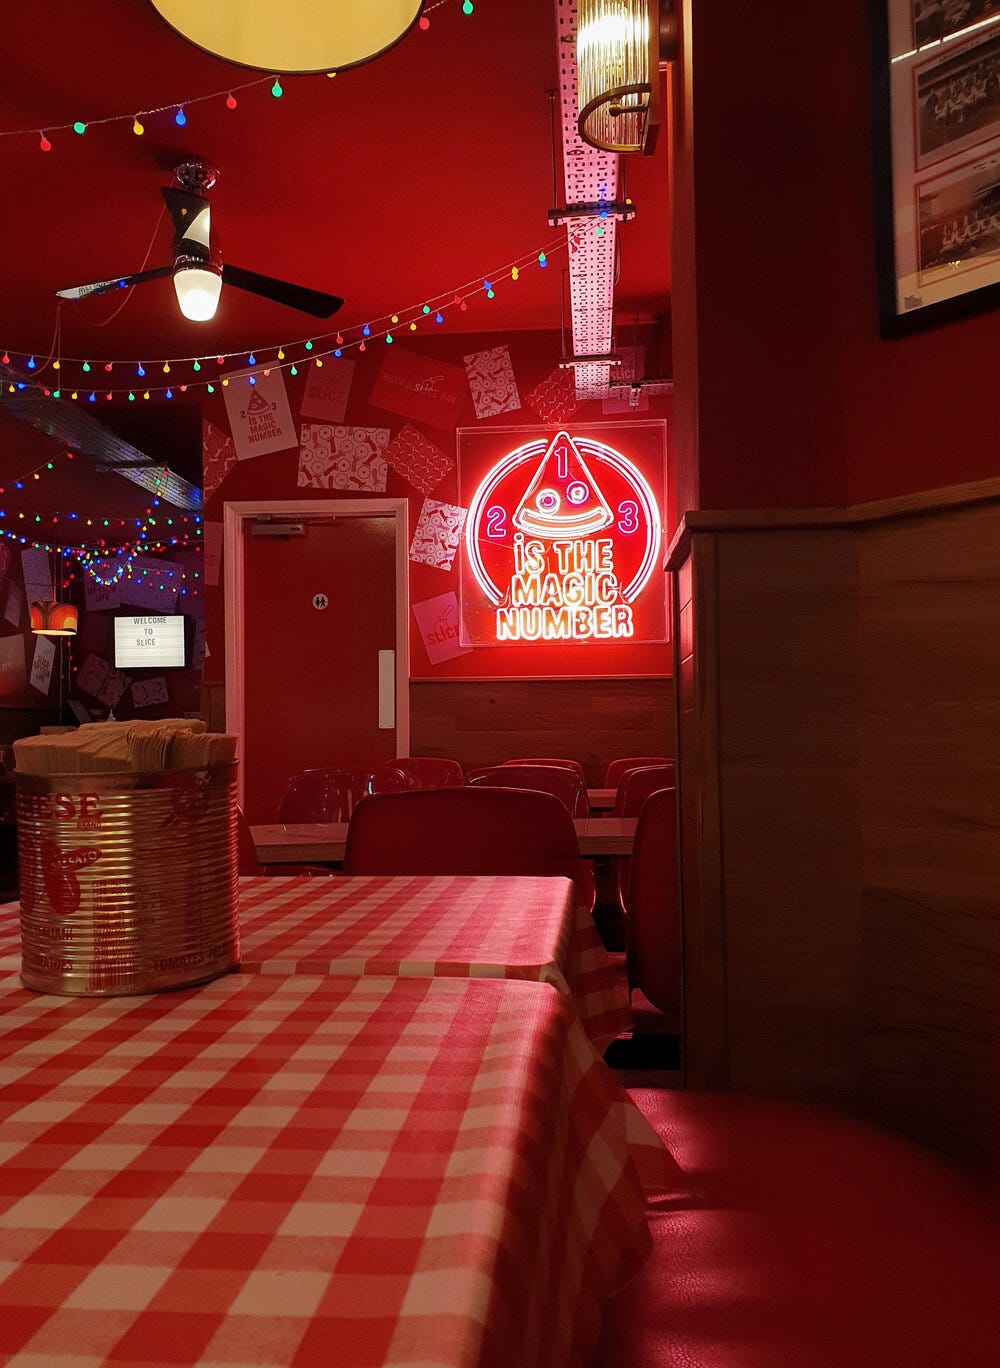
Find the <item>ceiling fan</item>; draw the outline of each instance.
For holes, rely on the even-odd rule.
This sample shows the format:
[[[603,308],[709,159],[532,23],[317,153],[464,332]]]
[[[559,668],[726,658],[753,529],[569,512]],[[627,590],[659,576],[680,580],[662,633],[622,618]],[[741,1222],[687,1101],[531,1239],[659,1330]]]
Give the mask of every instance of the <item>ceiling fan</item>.
[[[208,194],[219,176],[216,169],[193,159],[180,164],[175,170],[176,186],[162,187],[161,192],[174,227],[173,264],[55,292],[62,298],[75,300],[171,276],[181,313],[192,321],[206,321],[214,317],[223,283],[320,318],[328,318],[344,304],[343,298],[224,263],[212,239]]]

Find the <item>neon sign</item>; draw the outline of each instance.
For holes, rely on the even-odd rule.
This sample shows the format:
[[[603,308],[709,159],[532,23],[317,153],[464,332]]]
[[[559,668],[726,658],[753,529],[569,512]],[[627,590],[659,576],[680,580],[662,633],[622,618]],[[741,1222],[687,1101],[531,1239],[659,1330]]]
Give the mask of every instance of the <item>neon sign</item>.
[[[469,611],[464,593],[463,606],[471,644],[550,641],[591,642],[649,639],[648,633],[637,629],[636,602],[656,567],[660,542],[660,511],[649,484],[633,463],[612,446],[593,437],[560,431],[552,438],[527,441],[494,463],[471,496],[465,532],[466,567],[489,608],[489,615]]]

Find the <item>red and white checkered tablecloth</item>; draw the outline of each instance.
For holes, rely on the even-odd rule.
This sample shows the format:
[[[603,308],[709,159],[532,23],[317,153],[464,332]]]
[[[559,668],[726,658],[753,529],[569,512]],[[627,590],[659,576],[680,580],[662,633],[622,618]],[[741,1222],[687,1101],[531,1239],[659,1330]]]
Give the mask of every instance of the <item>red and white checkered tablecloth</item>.
[[[307,974],[526,978],[550,983],[573,998],[590,1038],[603,1050],[631,1021],[624,987],[600,941],[591,916],[576,904],[570,879],[522,877],[389,877],[311,878],[301,877],[249,877],[240,880],[242,969],[265,974]]]
[[[25,992],[8,971],[0,993],[0,1358],[10,1368],[177,1368],[376,1368],[548,1368],[585,1363],[595,1339],[603,1303],[644,1258],[648,1245],[643,1192],[626,1142],[637,1112],[593,1050],[567,1000],[550,986],[525,982],[449,979],[228,976],[197,989],[133,998],[62,998]]]
[[[573,998],[590,1038],[601,1051],[632,1022],[624,987],[601,943],[590,914],[574,903],[571,880],[521,877],[333,877],[271,876],[240,879],[241,958],[243,971],[271,975],[490,977],[523,978],[549,982]],[[0,968],[19,965],[17,904],[0,906]]]

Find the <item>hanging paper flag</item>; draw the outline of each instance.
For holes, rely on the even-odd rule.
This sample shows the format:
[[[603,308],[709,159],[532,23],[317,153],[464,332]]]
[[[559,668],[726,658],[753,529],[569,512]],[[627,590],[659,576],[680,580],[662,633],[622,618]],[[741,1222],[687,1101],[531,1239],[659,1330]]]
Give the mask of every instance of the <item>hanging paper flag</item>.
[[[460,617],[458,600],[455,592],[451,591],[413,605],[413,614],[417,625],[419,636],[424,645],[429,661],[434,664],[470,653],[472,648],[461,646]]]
[[[386,452],[391,434],[387,428],[302,424],[297,483],[299,487],[385,492],[387,472]]]
[[[463,356],[473,403],[477,418],[483,418],[520,409],[521,402],[508,348],[502,345],[491,349]]]
[[[98,699],[107,707],[113,709],[118,703],[131,682],[131,677],[112,667],[108,673],[100,690],[97,695]]]
[[[565,369],[557,367],[525,396],[527,402],[544,422],[562,424],[568,421],[581,405],[576,397],[574,372],[571,367]]]
[[[19,693],[26,684],[25,638],[19,634],[0,637],[0,698],[8,698]]]
[[[54,598],[53,591],[52,572],[49,553],[43,550],[26,548],[21,552],[25,591],[29,603],[37,601],[50,601]]]
[[[296,446],[296,432],[288,402],[283,373],[280,368],[270,368],[265,376],[263,369],[236,371],[224,376],[230,382],[223,390],[231,432],[239,460],[244,460]],[[256,383],[248,383],[252,375]]]
[[[56,644],[51,638],[39,635],[35,637],[35,648],[31,672],[29,681],[32,688],[45,695],[49,694],[53,675],[56,652]]]
[[[202,432],[203,466],[203,497],[207,501],[217,489],[237,462],[237,453],[232,438],[207,419],[203,419]]]
[[[137,709],[165,704],[170,700],[165,676],[158,676],[151,679],[132,682],[131,689],[133,704]]]
[[[322,420],[329,423],[339,424],[343,422],[352,383],[355,366],[355,361],[344,359],[320,367],[315,363],[310,366],[300,405],[300,416]]]
[[[5,600],[4,615],[6,621],[19,628],[21,624],[26,600],[23,589],[16,581],[12,580],[7,584],[7,591]]]
[[[455,464],[454,458],[443,450],[411,424],[405,424],[389,444],[385,454],[388,464],[414,487],[425,495],[430,493]]]
[[[12,560],[13,554],[12,549],[5,543],[0,543],[0,587],[4,583]]]
[[[132,573],[118,582],[122,602],[138,606],[157,614],[169,614],[175,611],[180,579],[180,568],[173,562],[149,556],[137,556],[133,562]]]
[[[465,372],[460,367],[394,346],[385,349],[381,368],[370,398],[372,405],[400,414],[414,421],[449,430],[455,426],[467,388]]]
[[[201,574],[204,585],[213,587],[219,583],[222,556],[223,526],[222,522],[210,521],[203,524],[203,546]]]
[[[119,607],[121,602],[119,588],[120,580],[108,586],[100,583],[92,574],[86,572],[83,576],[85,599],[85,607],[88,613],[96,611],[109,610]],[[116,573],[118,562],[111,560],[91,563],[91,568],[100,579],[109,579]]]
[[[109,662],[96,654],[92,653],[86,656],[76,677],[76,685],[79,690],[96,697],[103,686],[108,674],[112,667]]]
[[[467,511],[462,507],[425,498],[418,520],[409,552],[410,560],[444,570],[450,570],[460,541]]]

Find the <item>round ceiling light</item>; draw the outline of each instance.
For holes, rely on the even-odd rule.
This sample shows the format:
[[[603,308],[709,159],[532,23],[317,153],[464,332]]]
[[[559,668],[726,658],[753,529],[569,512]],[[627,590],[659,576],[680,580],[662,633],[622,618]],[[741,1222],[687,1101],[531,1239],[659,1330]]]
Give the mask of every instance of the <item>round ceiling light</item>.
[[[423,0],[337,0],[296,0],[286,5],[270,0],[150,0],[156,10],[179,34],[194,44],[230,62],[268,72],[308,73],[340,70],[371,61],[396,44],[416,21],[423,8]]]

